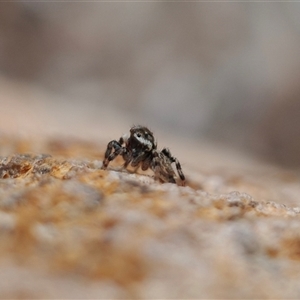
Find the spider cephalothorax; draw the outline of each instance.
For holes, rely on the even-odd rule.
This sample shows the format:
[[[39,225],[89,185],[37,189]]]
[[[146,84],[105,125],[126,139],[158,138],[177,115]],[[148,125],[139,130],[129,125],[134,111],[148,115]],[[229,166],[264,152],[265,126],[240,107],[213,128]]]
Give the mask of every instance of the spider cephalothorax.
[[[140,166],[144,171],[150,168],[154,173],[156,178],[163,182],[177,183],[175,179],[176,175],[171,164],[175,163],[179,176],[183,186],[185,181],[185,177],[182,171],[179,161],[171,155],[170,151],[166,147],[161,151],[157,151],[157,144],[153,134],[147,127],[141,126],[133,126],[130,130],[130,134],[123,135],[118,141],[114,140],[108,143],[104,159],[102,168],[106,169],[110,161],[114,160],[118,155],[122,155],[125,162],[124,167],[126,168],[129,164],[137,170]]]

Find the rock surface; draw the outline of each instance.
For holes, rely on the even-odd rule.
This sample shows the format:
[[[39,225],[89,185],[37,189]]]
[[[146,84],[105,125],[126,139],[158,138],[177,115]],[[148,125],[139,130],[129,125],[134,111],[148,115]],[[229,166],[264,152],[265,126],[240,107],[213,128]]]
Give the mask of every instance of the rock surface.
[[[1,157],[0,162],[0,298],[208,298],[298,298],[300,294],[299,282],[300,278],[300,182],[297,174],[275,169],[267,171],[236,172],[225,170],[200,172],[186,166],[187,186],[181,187],[174,184],[164,184],[154,181],[151,173],[131,173],[121,169],[121,158],[112,163],[107,171],[101,170],[103,146],[79,140],[59,140],[33,141],[1,137],[1,149],[11,153],[24,153]]]

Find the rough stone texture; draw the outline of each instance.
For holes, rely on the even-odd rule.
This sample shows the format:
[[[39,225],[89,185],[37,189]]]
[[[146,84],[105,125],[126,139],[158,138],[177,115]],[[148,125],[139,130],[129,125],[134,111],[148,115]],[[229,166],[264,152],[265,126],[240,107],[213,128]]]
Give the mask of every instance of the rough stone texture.
[[[12,153],[29,153],[1,157],[0,162],[0,298],[213,298],[298,298],[300,294],[300,237],[299,178],[297,174],[275,169],[267,171],[237,172],[226,170],[200,172],[184,167],[188,179],[186,187],[159,183],[153,180],[151,172],[134,174],[120,169],[122,159],[117,159],[106,172],[100,169],[104,146],[78,140],[54,140],[38,141],[7,138],[1,138],[1,148]],[[40,154],[33,154],[35,149],[40,149]]]

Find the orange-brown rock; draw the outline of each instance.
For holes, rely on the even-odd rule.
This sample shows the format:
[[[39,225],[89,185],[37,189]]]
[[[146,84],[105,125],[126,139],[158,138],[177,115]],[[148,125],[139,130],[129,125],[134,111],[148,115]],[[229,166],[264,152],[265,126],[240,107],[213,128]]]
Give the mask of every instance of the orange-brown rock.
[[[73,140],[37,142],[16,139],[2,138],[2,146],[11,151],[12,155],[0,158],[0,297],[5,298],[211,298],[276,298],[299,297],[300,263],[300,217],[299,198],[300,184],[297,175],[280,170],[276,173],[234,173],[227,170],[206,172],[185,170],[188,179],[186,187],[156,182],[150,174],[134,174],[120,169],[121,159],[113,163],[107,171],[101,170],[103,147],[96,144]],[[40,153],[33,154],[35,149],[40,149]]]

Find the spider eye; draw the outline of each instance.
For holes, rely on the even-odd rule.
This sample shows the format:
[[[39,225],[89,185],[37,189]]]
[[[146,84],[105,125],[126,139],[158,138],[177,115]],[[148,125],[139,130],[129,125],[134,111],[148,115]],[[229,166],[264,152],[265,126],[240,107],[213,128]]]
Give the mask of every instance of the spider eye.
[[[139,137],[140,139],[141,135],[140,133],[139,133],[137,133],[137,137]]]

